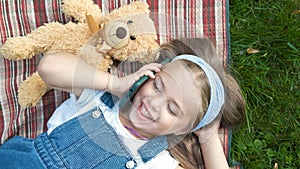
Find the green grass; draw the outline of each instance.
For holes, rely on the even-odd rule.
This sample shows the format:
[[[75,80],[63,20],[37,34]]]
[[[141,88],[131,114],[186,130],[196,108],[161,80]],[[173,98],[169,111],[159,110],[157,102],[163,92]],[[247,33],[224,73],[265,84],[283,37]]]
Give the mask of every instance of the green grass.
[[[234,130],[233,135],[231,155],[234,161],[241,162],[246,169],[260,169],[265,168],[272,169],[277,162],[279,169],[300,169],[300,13],[295,10],[300,10],[300,0],[251,0],[247,1],[239,0],[230,0],[230,19],[231,49],[231,60],[230,64],[233,72],[239,80],[245,97],[247,102],[247,120],[245,124],[238,129]],[[251,47],[260,51],[254,54],[249,54],[245,51]]]

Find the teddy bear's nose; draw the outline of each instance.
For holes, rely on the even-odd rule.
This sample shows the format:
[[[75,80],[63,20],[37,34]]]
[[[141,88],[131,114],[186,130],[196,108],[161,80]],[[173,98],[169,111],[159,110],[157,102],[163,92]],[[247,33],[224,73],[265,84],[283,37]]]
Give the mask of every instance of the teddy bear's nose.
[[[121,39],[124,39],[126,37],[127,33],[126,29],[124,27],[121,27],[117,28],[116,32],[116,36]]]

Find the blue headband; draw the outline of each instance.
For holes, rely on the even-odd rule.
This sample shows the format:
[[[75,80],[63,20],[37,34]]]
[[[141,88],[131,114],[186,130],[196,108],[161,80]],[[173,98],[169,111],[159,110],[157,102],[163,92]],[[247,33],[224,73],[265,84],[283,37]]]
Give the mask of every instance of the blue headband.
[[[209,124],[218,116],[221,109],[223,105],[225,97],[224,94],[224,88],[222,83],[218,75],[212,67],[206,62],[202,59],[196,56],[192,55],[181,55],[176,57],[171,61],[182,60],[187,60],[192,62],[198,65],[204,72],[205,73],[209,83],[210,87],[210,100],[209,105],[207,111],[202,119],[198,124],[192,131],[195,131]]]

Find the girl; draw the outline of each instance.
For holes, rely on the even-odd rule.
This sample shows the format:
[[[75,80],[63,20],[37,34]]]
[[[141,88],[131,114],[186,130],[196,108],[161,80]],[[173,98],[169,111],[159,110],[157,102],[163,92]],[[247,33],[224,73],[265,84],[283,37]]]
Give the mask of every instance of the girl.
[[[230,75],[224,72],[222,64],[215,54],[213,47],[207,39],[184,39],[172,41],[161,46],[160,57],[174,58],[173,61],[163,66],[153,63],[145,66],[135,73],[121,78],[116,77],[104,72],[100,72],[80,59],[70,54],[55,54],[51,56],[45,56],[39,64],[39,73],[48,84],[55,88],[72,92],[71,97],[56,110],[48,123],[49,130],[33,140],[20,137],[13,138],[1,146],[0,151],[1,156],[0,164],[5,168],[113,168],[199,168],[202,164],[200,146],[202,151],[206,168],[228,168],[224,153],[217,134],[217,129],[221,121],[221,126],[232,127],[238,125],[243,118],[244,108],[244,102],[238,85]],[[118,97],[122,99],[132,84],[144,75],[151,77],[128,102],[129,106],[119,107],[120,101]]]

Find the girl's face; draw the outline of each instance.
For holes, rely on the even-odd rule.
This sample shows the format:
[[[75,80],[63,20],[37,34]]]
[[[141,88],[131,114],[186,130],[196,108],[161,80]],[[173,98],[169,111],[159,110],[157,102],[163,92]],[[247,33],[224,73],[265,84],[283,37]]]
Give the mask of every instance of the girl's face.
[[[190,72],[181,64],[177,62],[171,62],[163,67],[162,72],[158,73],[155,79],[151,79],[147,81],[134,97],[132,108],[128,117],[133,128],[143,136],[149,138],[159,135],[176,134],[182,134],[190,131],[191,130],[200,109],[200,98],[199,91],[194,84],[194,79]]]

